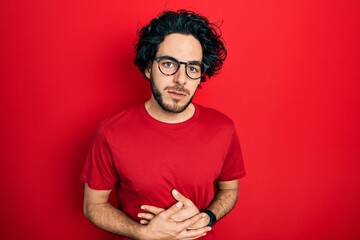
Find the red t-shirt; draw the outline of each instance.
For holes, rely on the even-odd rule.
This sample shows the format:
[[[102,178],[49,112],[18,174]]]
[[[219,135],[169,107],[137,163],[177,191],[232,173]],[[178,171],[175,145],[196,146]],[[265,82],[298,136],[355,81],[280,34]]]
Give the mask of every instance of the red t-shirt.
[[[139,221],[137,214],[141,211],[140,206],[144,204],[167,208],[176,202],[171,194],[171,189],[176,189],[193,201],[200,211],[205,209],[213,199],[215,191],[214,185],[217,180],[222,181],[235,180],[245,175],[240,146],[238,138],[233,122],[227,117],[218,111],[195,104],[195,113],[193,117],[183,123],[173,124],[161,122],[151,117],[147,112],[143,104],[138,104],[102,122],[94,139],[81,175],[81,180],[88,183],[90,188],[98,190],[110,190],[116,186],[118,207],[122,211],[135,221]],[[214,228],[204,239],[213,239]]]

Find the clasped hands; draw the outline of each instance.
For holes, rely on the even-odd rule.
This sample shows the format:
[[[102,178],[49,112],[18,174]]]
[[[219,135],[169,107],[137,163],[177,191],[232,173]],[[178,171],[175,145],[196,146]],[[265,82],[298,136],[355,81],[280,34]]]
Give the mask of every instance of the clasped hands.
[[[173,197],[178,201],[176,203],[167,209],[157,207],[148,205],[143,205],[140,207],[148,213],[139,213],[137,217],[141,218],[140,223],[146,226],[149,238],[158,239],[195,239],[205,235],[212,228],[207,226],[210,219],[207,214],[201,213],[192,201],[181,194],[181,193],[174,189],[172,192]]]

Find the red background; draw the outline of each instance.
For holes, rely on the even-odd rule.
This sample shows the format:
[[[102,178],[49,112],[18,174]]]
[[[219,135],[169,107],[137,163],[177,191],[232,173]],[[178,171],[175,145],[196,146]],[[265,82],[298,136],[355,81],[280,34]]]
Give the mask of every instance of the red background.
[[[78,179],[94,130],[101,120],[136,102],[143,101],[149,97],[148,84],[133,65],[133,47],[137,29],[166,7],[170,9],[187,8],[198,10],[212,21],[224,21],[222,28],[229,52],[228,58],[220,74],[203,85],[196,98],[199,103],[219,109],[234,119],[241,139],[247,175],[240,183],[240,197],[235,210],[216,226],[226,239],[360,239],[360,8],[359,0],[305,0],[179,1],[122,1],[68,0],[58,1],[36,0],[19,0],[15,1],[1,1],[0,12],[0,138],[0,239],[111,239],[110,235],[96,228],[85,219],[82,213],[83,184]]]

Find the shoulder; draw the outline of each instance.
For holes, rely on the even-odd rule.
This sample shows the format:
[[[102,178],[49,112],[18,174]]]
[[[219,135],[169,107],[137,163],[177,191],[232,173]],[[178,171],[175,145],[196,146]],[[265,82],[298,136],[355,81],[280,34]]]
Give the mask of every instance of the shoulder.
[[[141,115],[141,104],[137,104],[122,110],[114,115],[110,117],[107,118],[101,122],[100,127],[105,132],[112,132],[119,129],[120,128],[124,128],[124,126],[129,126],[133,124],[134,120],[138,120],[142,118],[138,115]]]
[[[211,122],[217,122],[222,123],[228,125],[234,125],[234,123],[232,119],[230,117],[216,109],[207,107],[197,104],[196,105],[196,106],[199,112],[199,116],[205,120]]]

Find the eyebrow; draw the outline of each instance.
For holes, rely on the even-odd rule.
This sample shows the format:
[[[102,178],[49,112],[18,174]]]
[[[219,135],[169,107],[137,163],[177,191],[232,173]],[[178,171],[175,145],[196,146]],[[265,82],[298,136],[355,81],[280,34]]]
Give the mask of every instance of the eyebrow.
[[[183,63],[192,63],[197,62],[195,63],[200,63],[203,61],[199,60],[193,60],[185,61],[181,61],[178,59],[172,56],[168,55],[163,55],[159,56],[156,57],[166,57],[171,58]]]

